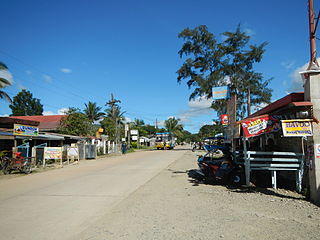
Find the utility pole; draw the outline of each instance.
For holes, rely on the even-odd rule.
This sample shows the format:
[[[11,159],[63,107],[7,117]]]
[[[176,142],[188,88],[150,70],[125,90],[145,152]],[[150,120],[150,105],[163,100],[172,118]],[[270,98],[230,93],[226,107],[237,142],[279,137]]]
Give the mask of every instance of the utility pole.
[[[315,17],[314,15],[313,0],[308,0],[309,8],[309,24],[310,46],[310,62],[308,67],[306,71],[299,73],[305,77],[303,77],[305,81],[304,86],[304,100],[312,102],[313,106],[312,112],[312,116],[316,119],[320,119],[320,70],[319,65],[316,58],[316,30],[319,18],[319,14],[316,20],[316,24],[314,23]],[[312,122],[313,130],[313,136],[307,138],[307,146],[308,150],[306,158],[308,165],[309,184],[310,194],[310,200],[320,207],[320,157],[319,153],[320,143],[320,130],[318,125],[316,122]]]
[[[113,94],[111,94],[111,100],[105,104],[111,106],[111,110],[112,114],[115,114],[117,103],[121,103],[121,101],[114,98]],[[115,140],[116,144],[119,144],[120,135],[119,126],[120,118],[119,120],[116,116],[115,121]]]
[[[310,49],[310,61],[307,70],[314,70],[319,69],[319,65],[317,61],[316,39],[316,32],[319,20],[319,16],[320,12],[319,13],[316,20],[316,24],[315,22],[315,18],[314,9],[313,0],[308,0],[309,25]]]

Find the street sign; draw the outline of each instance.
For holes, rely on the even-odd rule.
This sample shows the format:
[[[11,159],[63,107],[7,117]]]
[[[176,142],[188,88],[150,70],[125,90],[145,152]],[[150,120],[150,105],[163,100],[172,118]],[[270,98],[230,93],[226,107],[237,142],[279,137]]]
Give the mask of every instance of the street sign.
[[[138,135],[138,130],[131,130],[130,133],[132,135]]]

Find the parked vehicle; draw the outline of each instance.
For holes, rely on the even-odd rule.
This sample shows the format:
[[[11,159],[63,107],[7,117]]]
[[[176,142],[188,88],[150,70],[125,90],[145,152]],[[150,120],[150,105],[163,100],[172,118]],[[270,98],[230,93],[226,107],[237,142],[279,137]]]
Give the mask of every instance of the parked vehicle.
[[[212,158],[212,152],[209,152],[203,156],[199,156],[197,161],[198,163],[199,169],[195,170],[189,170],[189,176],[198,180],[203,181],[207,183],[222,184],[226,184],[231,185],[237,187],[241,186],[244,182],[244,174],[241,166],[236,164],[232,161],[232,157],[230,151],[224,151],[224,156],[220,158]]]
[[[163,133],[156,133],[156,142],[155,146],[158,150],[161,149],[173,149],[176,145],[176,139],[174,135],[170,132],[165,132]]]
[[[23,173],[27,174],[31,173],[32,169],[31,168],[31,158],[21,156],[21,152],[16,152],[14,158],[4,157],[2,163],[2,170],[4,174],[9,174],[13,171],[19,171]]]

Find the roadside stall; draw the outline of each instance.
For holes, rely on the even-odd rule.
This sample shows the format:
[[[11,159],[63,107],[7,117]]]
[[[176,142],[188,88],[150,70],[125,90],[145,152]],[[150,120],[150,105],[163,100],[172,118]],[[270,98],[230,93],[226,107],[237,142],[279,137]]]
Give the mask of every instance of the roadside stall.
[[[271,183],[273,188],[277,188],[277,176],[281,176],[285,178],[290,182],[294,181],[293,175],[295,179],[296,190],[301,193],[302,187],[302,179],[303,179],[307,145],[307,138],[313,134],[312,121],[316,121],[312,117],[312,104],[303,101],[303,93],[293,93],[269,105],[245,119],[236,122],[231,132],[239,134],[233,134],[233,146],[235,158],[237,162],[243,164],[245,169],[246,185],[249,185],[253,172],[258,175],[262,171],[266,171],[271,173]]]

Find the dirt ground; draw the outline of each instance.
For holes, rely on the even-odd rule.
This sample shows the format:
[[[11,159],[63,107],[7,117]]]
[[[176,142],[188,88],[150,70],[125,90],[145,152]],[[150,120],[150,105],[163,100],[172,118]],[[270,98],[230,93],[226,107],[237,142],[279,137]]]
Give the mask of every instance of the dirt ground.
[[[188,150],[182,157],[169,166],[159,174],[120,203],[99,220],[93,223],[74,239],[135,239],[146,240],[197,239],[201,240],[212,239],[273,239],[320,239],[320,208],[305,200],[303,196],[291,191],[280,189],[276,191],[272,189],[229,189],[223,186],[199,184],[188,178],[187,170],[196,168],[196,154]]]

